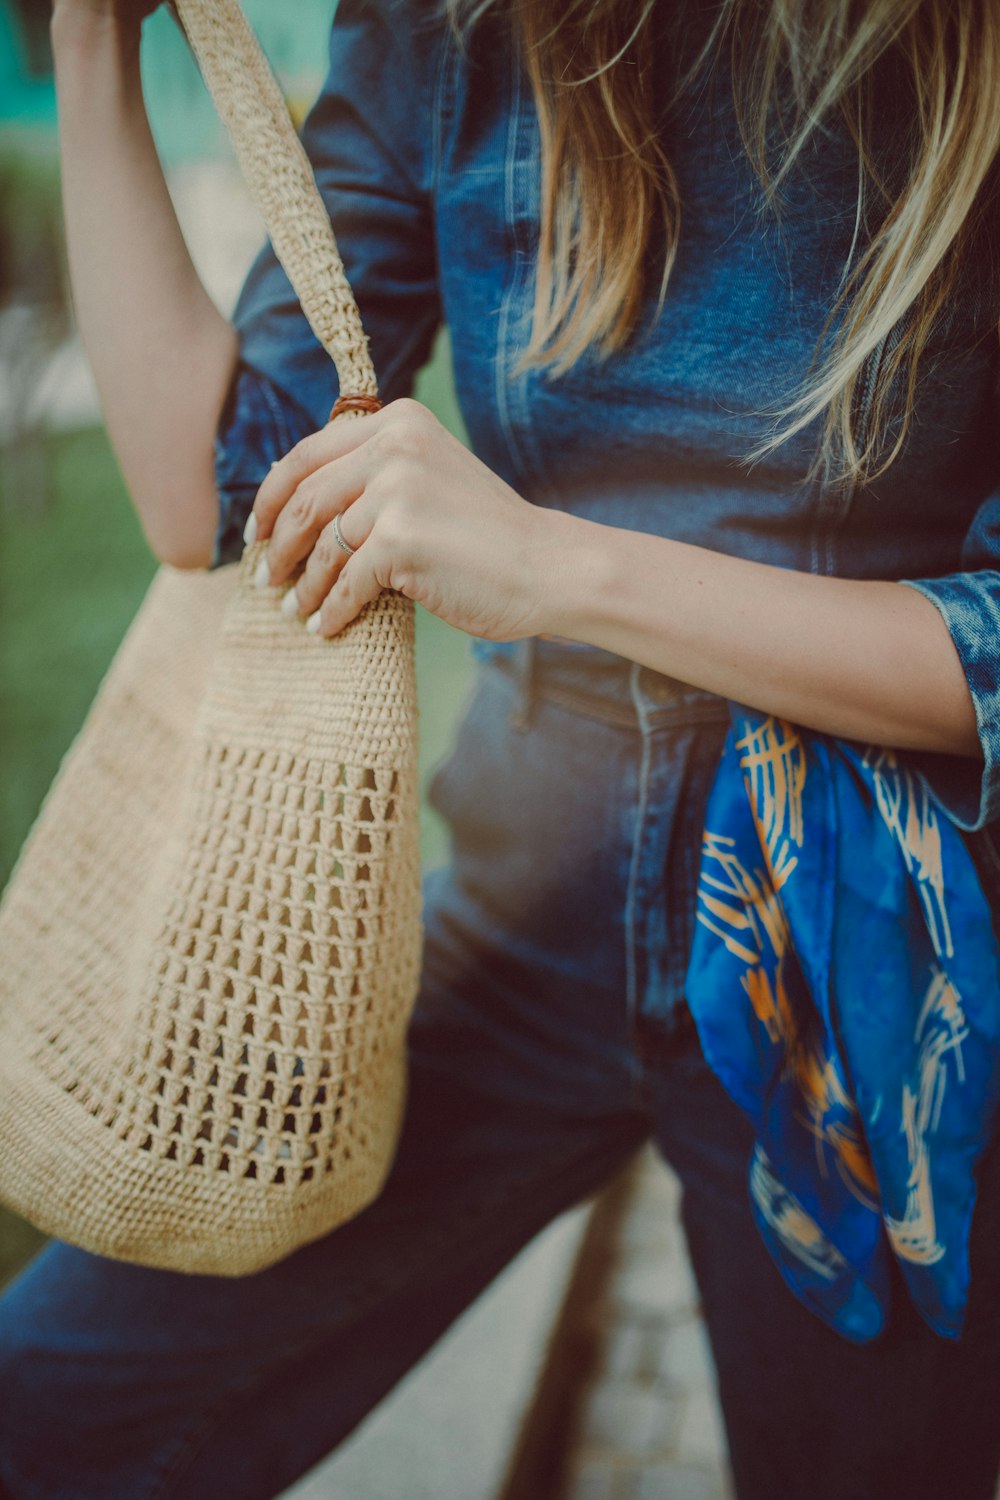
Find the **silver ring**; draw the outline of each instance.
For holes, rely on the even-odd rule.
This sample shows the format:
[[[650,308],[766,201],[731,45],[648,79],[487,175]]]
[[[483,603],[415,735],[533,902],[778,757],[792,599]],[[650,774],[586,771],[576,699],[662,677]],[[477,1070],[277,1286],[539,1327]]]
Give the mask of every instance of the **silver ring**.
[[[347,554],[352,555],[356,552],[356,549],[346,542],[342,535],[340,528],[340,519],[339,515],[335,515],[333,522],[333,530],[335,538],[338,544]]]

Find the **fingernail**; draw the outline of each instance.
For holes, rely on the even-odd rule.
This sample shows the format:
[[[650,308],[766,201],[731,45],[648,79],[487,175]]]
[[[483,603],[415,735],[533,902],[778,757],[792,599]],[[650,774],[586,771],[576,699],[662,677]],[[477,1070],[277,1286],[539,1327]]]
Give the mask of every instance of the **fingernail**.
[[[289,616],[294,616],[300,614],[300,609],[297,591],[293,586],[287,592],[283,598],[280,607],[282,612]]]
[[[253,583],[256,588],[264,588],[270,586],[271,582],[270,567],[266,558],[261,560],[253,576]]]
[[[318,609],[309,616],[306,622],[306,628],[310,633],[317,634],[320,628],[320,623],[321,611]]]
[[[249,545],[256,539],[257,533],[257,519],[254,511],[252,509],[246,522],[243,534],[243,540],[245,545]]]

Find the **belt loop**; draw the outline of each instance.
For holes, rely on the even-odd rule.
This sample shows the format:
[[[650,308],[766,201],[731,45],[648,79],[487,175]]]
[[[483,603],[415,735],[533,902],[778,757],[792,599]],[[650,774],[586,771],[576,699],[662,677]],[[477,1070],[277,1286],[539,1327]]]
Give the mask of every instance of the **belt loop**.
[[[515,643],[513,665],[517,699],[510,721],[513,727],[525,733],[530,728],[531,716],[534,701],[536,641],[534,637],[527,637]]]

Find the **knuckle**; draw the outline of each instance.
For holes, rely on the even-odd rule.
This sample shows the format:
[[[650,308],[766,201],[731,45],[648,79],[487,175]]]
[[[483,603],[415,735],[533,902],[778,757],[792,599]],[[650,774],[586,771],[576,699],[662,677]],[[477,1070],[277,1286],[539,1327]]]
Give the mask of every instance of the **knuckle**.
[[[384,462],[389,459],[402,455],[406,450],[406,443],[405,426],[398,422],[384,425],[374,436],[371,441],[380,459]]]
[[[297,490],[293,495],[286,508],[289,517],[293,522],[305,524],[311,519],[312,511],[312,503],[309,495]]]
[[[394,503],[399,495],[407,490],[412,477],[412,455],[400,452],[389,455],[383,464],[379,475],[377,492],[386,503]]]
[[[316,474],[309,474],[298,485],[289,503],[290,512],[297,520],[310,521],[316,518],[321,504],[323,487],[322,482]]]
[[[331,531],[325,530],[318,537],[313,550],[316,561],[325,569],[333,566],[339,557],[343,555]]]
[[[427,409],[420,403],[410,396],[403,396],[396,399],[390,403],[386,409],[391,415],[394,421],[418,419]]]
[[[381,439],[379,447],[382,453],[417,457],[423,452],[430,438],[432,417],[428,410],[409,398],[401,398],[386,409],[390,416],[376,436],[376,440]]]
[[[377,540],[379,553],[393,555],[400,553],[405,545],[408,530],[406,518],[399,505],[390,505],[381,515],[377,524]]]
[[[323,436],[320,431],[308,435],[297,442],[290,452],[289,459],[295,476],[306,476],[322,462],[322,446]]]

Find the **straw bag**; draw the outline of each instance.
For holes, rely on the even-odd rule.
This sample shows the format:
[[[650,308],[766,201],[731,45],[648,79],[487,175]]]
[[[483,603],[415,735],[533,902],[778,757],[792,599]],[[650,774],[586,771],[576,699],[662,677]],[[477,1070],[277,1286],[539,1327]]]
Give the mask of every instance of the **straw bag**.
[[[107,1256],[180,1271],[238,1275],[265,1267],[354,1215],[379,1193],[395,1150],[405,1091],[405,1031],[417,988],[421,944],[412,605],[386,593],[335,640],[323,640],[280,612],[280,591],[259,591],[250,582],[265,545],[256,544],[235,567],[197,573],[161,566],[38,815],[0,910],[0,1198],[52,1235]],[[178,10],[280,256],[315,332],[336,362],[342,392],[375,395],[376,386],[361,325],[312,174],[268,66],[235,0],[176,0]]]

